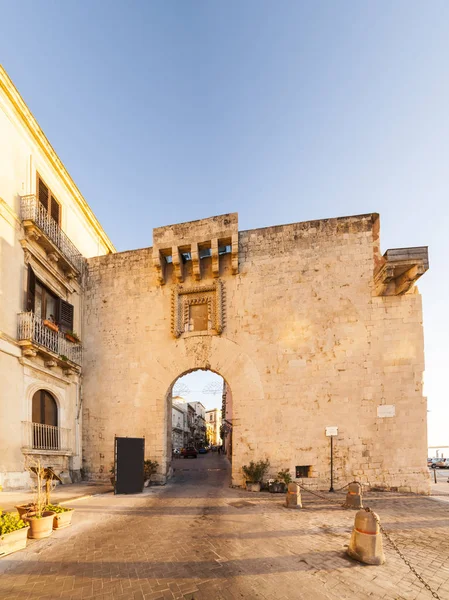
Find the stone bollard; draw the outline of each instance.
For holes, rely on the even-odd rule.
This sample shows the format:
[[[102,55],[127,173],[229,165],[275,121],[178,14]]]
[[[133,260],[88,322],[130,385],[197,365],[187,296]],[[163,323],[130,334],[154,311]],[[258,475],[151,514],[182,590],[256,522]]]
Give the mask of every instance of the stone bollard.
[[[360,483],[354,482],[349,484],[346,499],[343,505],[346,508],[359,509],[363,508],[362,495],[362,487]]]
[[[376,520],[377,515],[371,511],[361,510],[355,514],[355,521],[347,553],[351,557],[363,563],[371,565],[380,565],[385,562],[385,558],[383,550],[382,537],[378,523]]]
[[[286,496],[286,508],[302,508],[302,505],[300,489],[296,483],[293,482],[288,484],[288,488]]]

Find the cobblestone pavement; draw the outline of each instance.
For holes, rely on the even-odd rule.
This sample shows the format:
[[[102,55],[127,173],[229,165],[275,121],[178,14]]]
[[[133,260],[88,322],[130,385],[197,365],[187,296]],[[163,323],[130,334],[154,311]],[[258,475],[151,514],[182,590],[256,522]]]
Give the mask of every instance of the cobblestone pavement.
[[[72,504],[76,509],[71,528],[55,532],[50,539],[30,543],[27,549],[0,560],[0,598],[11,600],[48,600],[53,599],[154,600],[158,599],[213,600],[256,599],[267,600],[320,600],[353,599],[424,600],[432,597],[396,554],[385,544],[387,563],[379,568],[362,565],[345,557],[345,546],[349,541],[355,513],[330,502],[303,493],[304,510],[294,511],[282,508],[283,496],[265,493],[255,494],[229,488],[226,458],[213,455],[199,456],[197,460],[175,460],[175,481],[164,487],[152,488],[143,495],[129,496],[104,495],[80,500]],[[378,512],[383,524],[419,572],[444,600],[449,600],[449,515],[447,503],[410,495],[387,493],[370,493],[365,502]],[[325,495],[329,498],[344,500],[344,493]]]

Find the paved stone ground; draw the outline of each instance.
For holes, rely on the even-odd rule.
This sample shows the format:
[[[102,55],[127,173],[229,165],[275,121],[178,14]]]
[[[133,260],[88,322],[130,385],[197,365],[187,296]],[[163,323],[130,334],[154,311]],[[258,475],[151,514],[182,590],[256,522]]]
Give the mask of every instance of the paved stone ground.
[[[200,456],[195,460],[176,460],[175,481],[164,487],[152,488],[143,495],[133,496],[104,495],[77,501],[73,527],[53,534],[50,539],[31,543],[27,549],[0,560],[0,598],[11,600],[48,600],[52,599],[153,600],[161,599],[210,600],[260,599],[265,600],[320,600],[353,599],[424,600],[432,597],[393,551],[385,545],[387,563],[379,567],[364,566],[347,558],[345,552],[354,520],[354,512],[342,509],[336,504],[304,494],[304,510],[290,511],[282,507],[282,495],[254,494],[228,488],[227,459],[213,455]],[[371,493],[366,502],[378,512],[384,525],[422,575],[444,600],[449,600],[449,515],[447,503],[411,495]],[[345,498],[342,493],[327,496],[334,498]]]
[[[73,484],[57,485],[53,491],[51,498],[54,503],[62,503],[83,497],[92,495],[113,492],[112,485],[101,483],[82,482],[82,483]],[[33,498],[33,493],[25,490],[18,490],[20,491],[6,492],[4,491],[0,493],[0,508],[5,512],[14,510],[16,505],[30,503]]]

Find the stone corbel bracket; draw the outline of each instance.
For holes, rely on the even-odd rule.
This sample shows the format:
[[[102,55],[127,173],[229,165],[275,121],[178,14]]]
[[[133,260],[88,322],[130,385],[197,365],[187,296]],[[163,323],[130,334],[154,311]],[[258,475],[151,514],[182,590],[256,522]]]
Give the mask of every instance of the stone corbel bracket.
[[[376,270],[374,274],[374,287],[375,295],[382,296],[402,295],[408,293],[413,287],[416,282],[429,268],[428,253],[428,247],[415,247],[413,248],[391,249],[386,251],[383,257],[383,262]]]
[[[220,278],[220,267],[222,263],[226,264],[226,272],[228,273],[228,260],[230,255],[233,275],[238,274],[239,264],[238,251],[239,247],[238,218],[237,213],[230,213],[204,219],[155,228],[153,232],[153,267],[159,284],[171,283],[173,275],[177,285],[192,278],[196,282],[200,282],[203,277],[209,277],[209,265],[211,265],[212,277],[216,279]],[[210,258],[210,263],[202,270],[201,254],[204,259]],[[204,252],[210,249],[210,253]],[[171,263],[170,267],[166,266]]]

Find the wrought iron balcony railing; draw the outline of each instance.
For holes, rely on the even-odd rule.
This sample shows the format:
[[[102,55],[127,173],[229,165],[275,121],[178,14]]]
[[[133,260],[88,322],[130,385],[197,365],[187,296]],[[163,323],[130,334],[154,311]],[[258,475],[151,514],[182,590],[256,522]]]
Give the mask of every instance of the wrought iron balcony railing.
[[[23,312],[18,314],[18,341],[28,341],[43,347],[59,356],[63,360],[68,360],[78,365],[82,365],[82,347],[80,343],[74,343],[66,339],[64,333],[50,329],[43,320],[32,312]]]
[[[34,223],[51,241],[75,270],[82,275],[85,260],[83,256],[53,218],[49,214],[43,205],[40,203],[35,195],[21,196],[21,217],[23,221],[28,221]]]
[[[70,440],[70,429],[37,423],[29,422],[22,422],[22,449],[50,451],[70,451],[71,447]]]

